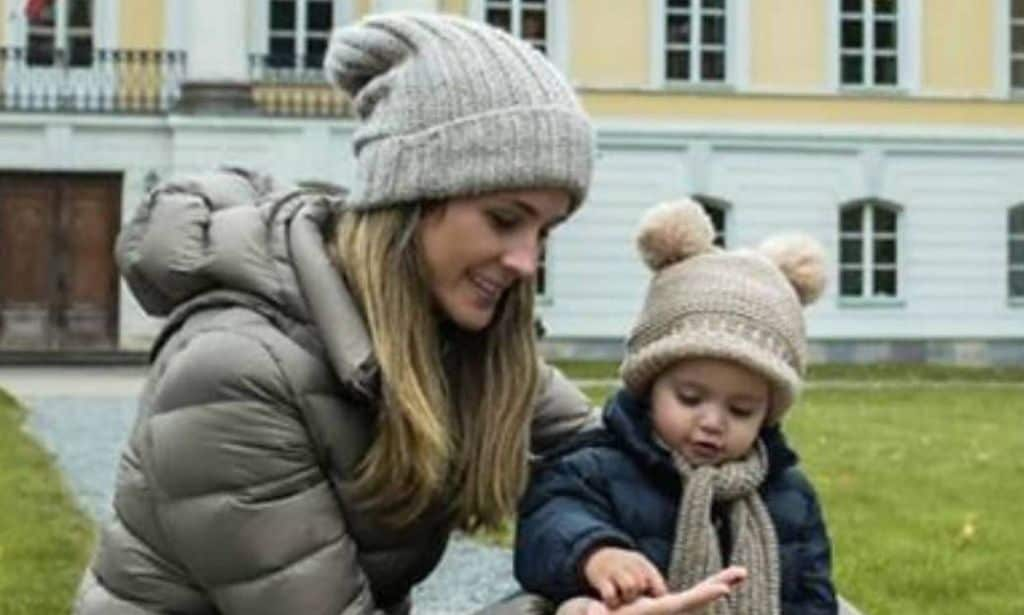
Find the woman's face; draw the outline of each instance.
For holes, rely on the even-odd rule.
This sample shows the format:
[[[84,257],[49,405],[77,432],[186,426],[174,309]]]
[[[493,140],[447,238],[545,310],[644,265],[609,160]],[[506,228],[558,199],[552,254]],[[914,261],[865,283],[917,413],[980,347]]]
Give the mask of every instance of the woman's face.
[[[533,189],[489,193],[483,196],[453,199],[428,211],[421,222],[419,232],[431,292],[437,306],[447,318],[463,329],[479,332],[491,322],[501,298],[515,282],[532,277],[536,272],[539,256],[548,232],[569,214],[570,195],[562,189]]]

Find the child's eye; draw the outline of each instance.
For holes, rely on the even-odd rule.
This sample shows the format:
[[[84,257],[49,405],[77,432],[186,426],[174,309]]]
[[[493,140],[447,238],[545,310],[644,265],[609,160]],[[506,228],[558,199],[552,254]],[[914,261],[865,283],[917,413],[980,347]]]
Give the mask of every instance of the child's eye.
[[[755,414],[755,410],[750,408],[733,406],[730,409],[734,416],[741,418],[747,418]]]
[[[701,401],[700,396],[694,393],[683,391],[677,391],[676,394],[677,399],[684,405],[693,406],[699,405]]]

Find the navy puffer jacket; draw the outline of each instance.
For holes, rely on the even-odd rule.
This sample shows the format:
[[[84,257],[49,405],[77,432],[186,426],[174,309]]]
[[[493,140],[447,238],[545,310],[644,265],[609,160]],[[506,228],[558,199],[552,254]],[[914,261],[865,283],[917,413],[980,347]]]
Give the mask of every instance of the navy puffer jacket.
[[[542,460],[521,503],[515,557],[515,575],[525,589],[557,602],[589,592],[581,575],[581,558],[599,545],[617,546],[640,551],[666,575],[669,564],[680,497],[680,481],[667,452],[652,441],[648,405],[622,390],[605,406],[605,429],[574,438]],[[760,436],[768,448],[769,470],[760,492],[776,528],[780,550],[782,612],[786,615],[835,614],[838,608],[830,573],[830,543],[814,490],[797,465],[798,458],[778,428],[764,428]]]

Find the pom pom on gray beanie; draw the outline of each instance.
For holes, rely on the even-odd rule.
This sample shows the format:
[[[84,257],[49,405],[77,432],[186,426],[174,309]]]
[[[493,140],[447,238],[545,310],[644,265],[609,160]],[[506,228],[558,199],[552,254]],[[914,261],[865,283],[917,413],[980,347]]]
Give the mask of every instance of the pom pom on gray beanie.
[[[573,90],[556,68],[538,51],[498,29],[455,16],[399,13],[374,16],[333,32],[323,65],[328,79],[351,96],[361,124],[353,136],[358,175],[346,200],[347,207],[363,209],[481,194],[501,190],[541,188],[563,188],[570,194],[573,209],[585,198],[592,171],[592,128]]]

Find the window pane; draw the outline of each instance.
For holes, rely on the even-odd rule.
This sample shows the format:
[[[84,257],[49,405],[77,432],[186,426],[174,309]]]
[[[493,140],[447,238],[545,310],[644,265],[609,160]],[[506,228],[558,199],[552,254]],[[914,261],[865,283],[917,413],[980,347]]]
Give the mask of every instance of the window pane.
[[[842,39],[841,44],[842,48],[860,49],[863,45],[863,22],[858,19],[844,19],[842,22]]]
[[[91,36],[84,36],[82,37],[72,37],[69,41],[69,62],[71,66],[80,67],[92,66],[92,40]]]
[[[30,24],[34,26],[39,26],[54,27],[55,23],[55,7],[53,3],[48,2],[39,10],[37,18],[30,21]]]
[[[724,52],[718,51],[710,51],[701,53],[701,79],[711,81],[722,81],[725,77],[725,59]]]
[[[1024,25],[1013,25],[1011,31],[1012,51],[1017,52],[1024,52]]]
[[[669,15],[666,36],[667,43],[688,43],[691,37],[690,16],[686,15]]]
[[[873,211],[873,229],[877,232],[885,232],[894,233],[896,230],[896,212],[876,206]]]
[[[896,272],[892,270],[876,270],[874,272],[874,287],[873,292],[875,296],[896,296],[897,292],[896,283]]]
[[[526,6],[532,6],[540,8],[544,8],[546,4],[546,0],[522,0],[522,4]]]
[[[1024,60],[1013,60],[1011,67],[1011,82],[1013,87],[1019,88],[1024,87]]]
[[[533,40],[546,40],[546,13],[543,11],[530,10],[523,13],[521,26],[522,30],[522,38]]]
[[[896,240],[892,239],[882,239],[874,241],[874,262],[877,264],[896,264],[897,252]]]
[[[874,24],[874,45],[876,49],[896,49],[897,43],[896,23],[889,21],[884,22],[876,21]]]
[[[896,13],[898,7],[897,0],[875,0],[875,14],[889,14],[891,15]]]
[[[863,56],[860,54],[843,54],[841,62],[841,80],[843,84],[861,84],[864,82],[863,67]]]
[[[52,34],[30,34],[28,38],[27,63],[33,66],[49,66],[54,64],[54,38]]]
[[[1010,211],[1009,218],[1009,224],[1010,232],[1016,234],[1020,234],[1024,233],[1024,206],[1018,206]]]
[[[857,269],[842,269],[840,276],[840,294],[843,296],[861,296],[863,292],[863,276],[861,270]]]
[[[1020,297],[1024,297],[1024,271],[1011,271],[1009,274],[1009,292],[1010,296],[1015,298]]]
[[[668,0],[668,8],[690,8],[691,3],[690,0]]]
[[[1013,17],[1019,17],[1024,18],[1024,0],[1013,0],[1012,11]]]
[[[1024,239],[1011,239],[1009,243],[1009,259],[1011,264],[1020,266],[1024,266]]]
[[[71,0],[69,8],[68,25],[71,27],[90,27],[92,23],[91,13],[92,5],[92,0]]]
[[[272,0],[270,10],[270,30],[294,30],[296,25],[296,8],[294,0]]]
[[[840,228],[842,232],[862,232],[863,210],[862,206],[844,208],[841,213]]]
[[[842,12],[856,12],[858,13],[863,12],[863,0],[842,0]]]
[[[500,8],[489,8],[486,13],[486,19],[487,23],[493,26],[509,32],[511,31],[511,14],[508,9]]]
[[[724,16],[702,16],[701,33],[701,38],[703,43],[718,44],[725,44],[726,39],[725,24],[725,20]]]
[[[862,260],[862,249],[863,243],[861,239],[841,239],[840,244],[840,263],[845,264],[859,264]]]
[[[295,41],[294,37],[271,37],[267,65],[271,67],[295,67]]]
[[[323,38],[307,38],[305,52],[305,67],[314,69],[322,67],[326,50],[327,40]]]
[[[706,9],[724,9],[725,0],[703,0],[702,6]]]
[[[874,59],[875,81],[876,84],[885,85],[895,85],[897,82],[897,66],[895,57],[877,57]]]
[[[666,72],[667,79],[674,79],[689,80],[689,54],[685,51],[671,51],[667,53]]]
[[[333,22],[333,6],[332,2],[311,2],[307,8],[307,29],[311,31],[327,31],[331,29]]]

